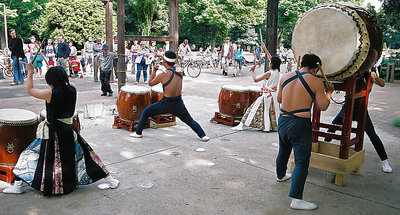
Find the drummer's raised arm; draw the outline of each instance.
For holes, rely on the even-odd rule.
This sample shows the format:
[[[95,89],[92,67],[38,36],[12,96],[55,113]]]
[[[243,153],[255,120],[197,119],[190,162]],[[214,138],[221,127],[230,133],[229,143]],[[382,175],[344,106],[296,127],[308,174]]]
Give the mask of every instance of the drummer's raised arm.
[[[264,43],[262,42],[261,41],[261,46],[264,51],[265,52],[267,56],[269,61],[271,61],[272,56],[271,55],[267,48],[266,48]]]
[[[32,96],[36,98],[45,100],[48,102],[50,102],[51,98],[51,93],[52,93],[50,89],[43,90],[37,89],[34,88],[33,81],[33,75],[34,67],[32,63],[28,63],[26,69],[28,70],[27,85],[27,93]]]

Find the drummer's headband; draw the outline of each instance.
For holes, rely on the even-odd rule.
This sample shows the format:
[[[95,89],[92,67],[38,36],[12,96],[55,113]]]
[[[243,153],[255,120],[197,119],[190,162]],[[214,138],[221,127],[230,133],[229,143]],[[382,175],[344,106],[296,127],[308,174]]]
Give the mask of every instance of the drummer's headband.
[[[163,59],[168,62],[173,63],[175,63],[176,59],[177,58],[173,59],[169,58],[164,54]]]

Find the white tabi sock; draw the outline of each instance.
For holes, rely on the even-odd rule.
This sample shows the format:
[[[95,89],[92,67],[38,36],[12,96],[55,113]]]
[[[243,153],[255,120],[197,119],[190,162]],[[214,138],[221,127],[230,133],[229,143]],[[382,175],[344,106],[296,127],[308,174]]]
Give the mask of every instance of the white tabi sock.
[[[392,168],[391,168],[387,159],[383,161],[382,162],[382,167],[384,172],[386,173],[390,173],[392,172]]]
[[[297,199],[293,198],[291,204],[290,203],[290,208],[297,210],[313,210],[317,208],[318,206],[316,204],[307,202],[303,200],[299,199]]]

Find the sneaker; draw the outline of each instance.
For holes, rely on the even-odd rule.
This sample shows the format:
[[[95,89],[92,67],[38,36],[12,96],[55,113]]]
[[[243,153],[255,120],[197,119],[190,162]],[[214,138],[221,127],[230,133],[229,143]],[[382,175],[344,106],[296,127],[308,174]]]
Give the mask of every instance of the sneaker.
[[[22,186],[22,181],[15,181],[13,186],[8,188],[5,188],[3,191],[3,193],[8,194],[21,194],[23,193]]]
[[[16,86],[18,84],[14,82],[13,82],[9,85],[12,86]]]
[[[113,96],[113,92],[109,92],[108,96],[110,97]]]
[[[148,84],[148,81],[146,81],[143,83]]]
[[[24,83],[23,82],[19,82],[18,85],[23,85]]]
[[[135,84],[136,85],[139,83],[136,81]]]
[[[105,179],[110,186],[111,189],[114,189],[118,187],[119,183],[119,181],[111,176],[110,174],[109,176],[105,178]]]
[[[102,93],[101,96],[107,96],[107,93]]]
[[[290,203],[290,208],[297,210],[313,210],[317,208],[319,207],[316,204],[307,202],[303,200],[299,199],[294,199],[293,197],[291,204]]]
[[[200,139],[204,142],[205,142],[209,141],[210,137],[206,136],[205,136]]]
[[[283,182],[291,178],[291,174],[287,174],[282,178],[281,179],[277,178],[278,183],[279,182]]]
[[[142,138],[143,135],[140,135],[135,132],[136,133],[130,134],[130,137],[138,138]]]
[[[387,159],[383,161],[382,162],[382,166],[383,172],[388,173],[392,173],[392,169],[389,164],[388,160]]]

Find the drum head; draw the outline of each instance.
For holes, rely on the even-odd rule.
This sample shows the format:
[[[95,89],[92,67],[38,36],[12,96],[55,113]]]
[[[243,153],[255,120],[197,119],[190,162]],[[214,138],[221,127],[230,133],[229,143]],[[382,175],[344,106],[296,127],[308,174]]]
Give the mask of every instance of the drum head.
[[[304,14],[298,21],[295,27],[292,38],[292,46],[296,59],[300,56],[307,54],[315,54],[321,58],[322,62],[322,68],[329,80],[339,80],[349,77],[359,69],[368,55],[370,43],[368,32],[363,21],[356,11],[338,4],[326,4],[315,7]]]
[[[145,87],[139,86],[123,86],[121,89],[121,91],[134,94],[146,94],[150,92],[150,89]]]
[[[28,110],[20,109],[0,109],[0,123],[2,124],[20,126],[33,124],[37,122],[37,115],[33,112]]]
[[[261,88],[263,87],[260,86],[247,86],[247,87],[250,92],[254,92],[261,93],[262,92]]]
[[[156,85],[152,87],[151,90],[151,91],[156,93],[163,94],[163,89],[161,85]]]
[[[248,92],[248,88],[242,86],[234,85],[225,85],[220,88],[228,91],[239,92]]]

